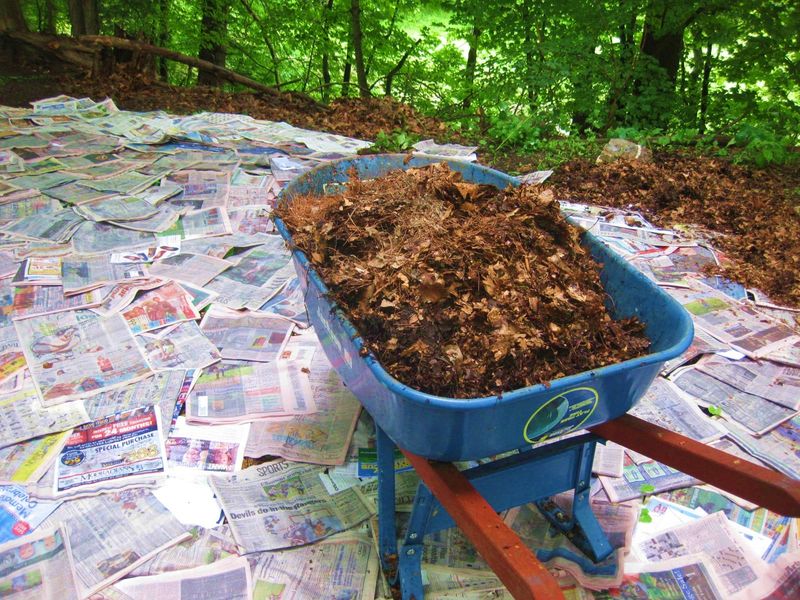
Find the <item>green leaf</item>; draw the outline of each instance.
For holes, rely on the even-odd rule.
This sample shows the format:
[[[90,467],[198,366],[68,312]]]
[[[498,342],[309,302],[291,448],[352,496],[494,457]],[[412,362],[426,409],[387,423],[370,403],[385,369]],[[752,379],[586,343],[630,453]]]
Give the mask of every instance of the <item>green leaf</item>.
[[[655,487],[651,484],[642,484],[639,489],[639,491],[645,494],[653,493],[655,491]]]
[[[646,523],[651,523],[653,520],[647,508],[642,508],[639,518],[639,522]]]

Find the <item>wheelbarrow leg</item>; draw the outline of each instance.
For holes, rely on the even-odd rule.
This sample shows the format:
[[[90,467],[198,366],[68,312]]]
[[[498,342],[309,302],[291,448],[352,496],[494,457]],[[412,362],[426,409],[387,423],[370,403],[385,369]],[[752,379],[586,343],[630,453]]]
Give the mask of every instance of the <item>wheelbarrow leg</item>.
[[[591,473],[596,443],[592,441],[582,445],[579,451],[579,456],[575,471],[574,493],[572,511],[572,517],[567,516],[551,499],[543,499],[536,502],[537,506],[545,517],[585,554],[597,562],[604,560],[612,553],[613,549],[590,507],[590,489]]]
[[[394,459],[395,444],[380,427],[376,427],[378,479],[378,531],[380,558],[383,570],[392,585],[395,581],[397,570],[397,548],[395,482]]]
[[[420,483],[417,489],[411,515],[403,544],[400,550],[399,561],[399,571],[400,587],[403,600],[423,600],[423,584],[421,574],[421,567],[423,552],[423,543],[431,511],[435,503],[434,498],[430,491],[424,484]]]

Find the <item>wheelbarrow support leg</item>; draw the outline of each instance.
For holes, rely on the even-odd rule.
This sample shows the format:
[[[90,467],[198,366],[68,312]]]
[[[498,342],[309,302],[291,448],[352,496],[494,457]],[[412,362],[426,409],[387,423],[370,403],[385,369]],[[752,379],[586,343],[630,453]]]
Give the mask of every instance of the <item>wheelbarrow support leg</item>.
[[[381,428],[376,426],[378,479],[378,530],[380,557],[383,570],[392,585],[396,577],[397,567],[397,540],[395,514],[396,507],[395,488],[394,453],[396,447],[394,443]]]
[[[399,560],[399,570],[400,586],[403,600],[423,599],[423,585],[421,575],[421,566],[423,551],[423,542],[432,508],[436,504],[433,496],[428,488],[421,482],[417,489],[411,515],[403,546],[400,551]]]
[[[604,560],[612,553],[613,549],[589,505],[591,473],[596,443],[592,441],[583,444],[580,448],[578,462],[576,466],[572,512],[571,518],[550,499],[543,499],[536,502],[537,506],[545,517],[564,534],[585,554],[597,562]]]

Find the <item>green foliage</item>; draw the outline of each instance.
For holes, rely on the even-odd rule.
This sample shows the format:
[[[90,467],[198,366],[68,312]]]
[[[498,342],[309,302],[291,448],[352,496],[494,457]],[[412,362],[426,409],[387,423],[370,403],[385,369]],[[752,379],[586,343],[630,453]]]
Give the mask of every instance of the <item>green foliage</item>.
[[[766,128],[756,126],[746,125],[741,127],[728,145],[742,147],[741,151],[735,154],[733,162],[744,163],[751,163],[758,167],[765,167],[771,164],[786,164],[792,157],[788,149],[791,139],[787,136],[780,137]]]
[[[421,138],[404,130],[396,129],[388,134],[383,131],[379,131],[373,145],[368,149],[368,153],[391,153],[404,152],[408,150]]]

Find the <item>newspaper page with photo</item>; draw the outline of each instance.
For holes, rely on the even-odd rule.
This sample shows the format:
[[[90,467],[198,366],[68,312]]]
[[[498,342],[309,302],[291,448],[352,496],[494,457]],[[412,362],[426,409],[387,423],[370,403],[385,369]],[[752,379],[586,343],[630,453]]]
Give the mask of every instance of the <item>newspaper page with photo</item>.
[[[753,555],[740,542],[737,536],[729,526],[724,514],[717,512],[692,522],[682,525],[639,542],[634,548],[636,555],[650,562],[655,562],[673,559],[693,554],[700,555],[715,575],[721,581],[725,595],[733,595],[755,582],[765,573],[766,566],[761,559]]]
[[[46,315],[98,306],[102,300],[102,296],[98,290],[94,290],[84,293],[65,296],[62,286],[25,286],[14,288],[13,307],[12,319],[17,320],[26,319],[30,317]]]
[[[31,379],[26,377],[21,388],[9,394],[0,395],[0,448],[23,441],[49,434],[69,430],[90,420],[85,408],[83,400],[74,400],[50,407],[42,406],[39,396]]]
[[[229,474],[241,470],[250,424],[214,425],[192,425],[187,423],[184,417],[179,416],[174,427],[165,442],[170,477],[199,478],[205,480],[208,473]]]
[[[49,530],[42,530],[28,536],[0,545],[0,594],[7,598],[17,599],[58,600],[77,600],[81,597],[78,592],[69,553],[66,533],[62,527]]]
[[[226,210],[221,207],[214,207],[186,214],[180,217],[176,223],[171,227],[158,233],[159,239],[164,240],[177,239],[181,241],[232,234],[231,225]]]
[[[40,316],[14,322],[32,376],[45,406],[49,406],[92,395],[143,379],[152,373],[125,322],[119,315],[101,317],[91,311],[73,311],[61,314]]]
[[[121,314],[133,334],[137,334],[152,330],[183,321],[195,320],[201,317],[192,304],[189,297],[183,288],[177,283],[171,282],[147,292],[136,298]]]
[[[284,600],[302,600],[308,598],[346,598],[350,600],[374,600],[379,572],[377,549],[367,534],[355,530],[335,535],[311,546],[276,552],[264,552],[253,556],[255,562],[253,568],[254,592],[255,598],[280,598]]]
[[[277,461],[251,467],[231,476],[211,476],[210,482],[222,506],[237,543],[247,553],[306,545],[355,526],[372,516],[367,504],[354,488],[330,496],[319,479],[320,467],[284,461]]]
[[[222,423],[247,422],[255,419],[313,413],[316,409],[309,381],[299,365],[282,361],[269,363],[250,363],[236,364],[218,363],[210,366],[201,374],[187,400],[186,413],[187,421],[191,423]]]
[[[44,524],[65,525],[80,597],[84,598],[118,580],[162,550],[189,538],[188,528],[175,519],[167,509],[162,506],[149,490],[138,488],[65,502]]]
[[[281,317],[256,313],[234,311],[223,306],[212,305],[203,317],[200,327],[211,342],[217,346],[223,358],[227,359],[266,362],[276,360],[290,336],[295,324]]]
[[[635,464],[632,460],[626,459],[626,464],[623,470],[623,476],[619,478],[614,478],[603,476],[599,477],[602,486],[612,502],[622,502],[641,497],[648,493],[656,493],[699,484],[699,480],[658,462],[649,460],[640,464]]]
[[[199,598],[206,600],[252,600],[254,596],[250,566],[246,557],[229,557],[207,565],[149,576],[126,578],[116,583],[115,587],[134,600],[195,600]]]
[[[185,321],[166,332],[144,333],[136,336],[136,340],[143,352],[149,365],[154,371],[196,369],[202,369],[220,361],[221,355],[217,347],[212,344],[194,321]]]
[[[316,409],[315,413],[288,418],[255,421],[251,425],[246,452],[248,456],[258,457],[268,455],[279,456],[288,460],[326,465],[340,465],[344,463],[361,408],[359,401],[344,385],[322,350],[319,346],[314,353],[308,375]],[[303,372],[298,377],[305,377]]]
[[[149,405],[159,406],[161,414],[161,421],[165,427],[169,426],[176,401],[182,389],[186,371],[175,371],[161,372],[137,382],[87,398],[85,402],[86,410],[93,421],[122,412]]]
[[[163,477],[167,462],[163,442],[160,412],[153,405],[122,412],[74,429],[61,451],[55,466],[54,492],[55,496],[79,487],[84,492],[90,489],[102,490],[110,482],[125,482],[129,485],[140,481],[148,483]]]

